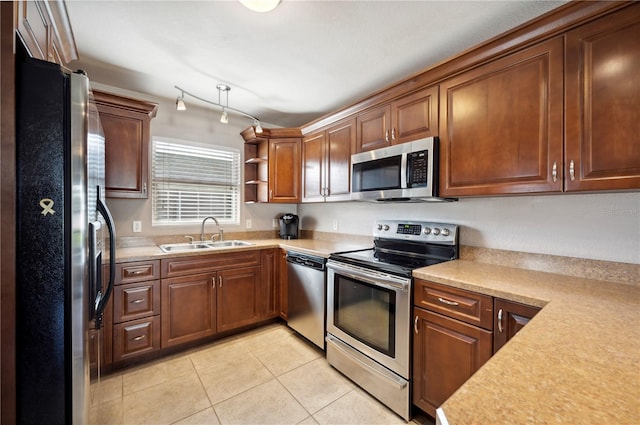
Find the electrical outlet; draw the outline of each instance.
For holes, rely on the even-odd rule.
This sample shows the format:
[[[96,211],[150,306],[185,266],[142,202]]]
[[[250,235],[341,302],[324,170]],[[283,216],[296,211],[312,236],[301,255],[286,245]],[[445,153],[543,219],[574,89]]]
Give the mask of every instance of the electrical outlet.
[[[252,228],[252,220],[250,219],[246,219],[246,226],[244,226],[248,229]]]
[[[273,228],[277,228],[278,226],[278,219],[272,219],[272,226]]]
[[[132,230],[135,233],[142,232],[142,225],[141,221],[133,221]]]
[[[338,221],[339,220],[335,219],[333,221],[333,230],[336,231],[338,230]]]

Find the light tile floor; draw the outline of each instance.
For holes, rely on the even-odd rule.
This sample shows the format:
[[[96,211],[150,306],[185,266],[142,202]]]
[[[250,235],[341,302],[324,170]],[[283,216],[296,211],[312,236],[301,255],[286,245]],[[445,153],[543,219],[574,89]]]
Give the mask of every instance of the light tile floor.
[[[92,420],[100,425],[123,424],[130,425],[199,424],[406,424],[403,420],[351,382],[327,363],[323,352],[282,324],[274,324],[235,336],[177,355],[104,377],[101,382],[99,400],[93,401],[99,416]],[[433,424],[431,418],[419,415],[411,424]]]

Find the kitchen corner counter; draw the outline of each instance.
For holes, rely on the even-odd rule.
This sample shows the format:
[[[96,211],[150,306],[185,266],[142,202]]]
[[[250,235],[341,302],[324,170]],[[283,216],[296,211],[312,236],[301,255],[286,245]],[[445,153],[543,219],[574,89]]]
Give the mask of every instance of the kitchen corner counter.
[[[532,320],[442,405],[439,413],[444,413],[449,424],[482,424],[559,423],[640,424],[640,286],[624,284],[462,260],[457,260],[415,270],[414,277],[543,308]]]
[[[272,248],[281,248],[287,250],[292,250],[322,257],[328,257],[331,253],[336,252],[368,248],[373,244],[367,244],[344,241],[332,241],[309,239],[297,239],[293,240],[273,239],[263,239],[259,240],[246,239],[255,245],[240,247],[221,248],[213,250],[209,250],[165,253],[160,249],[158,245],[150,245],[127,247],[119,247],[117,250],[117,262],[124,262],[139,261],[200,255],[212,255],[233,252]]]

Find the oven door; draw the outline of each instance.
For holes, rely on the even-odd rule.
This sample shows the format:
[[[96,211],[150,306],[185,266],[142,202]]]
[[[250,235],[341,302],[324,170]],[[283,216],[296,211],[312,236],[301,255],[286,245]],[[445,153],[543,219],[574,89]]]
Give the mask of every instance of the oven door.
[[[410,308],[411,278],[396,276],[330,260],[327,264],[327,332],[353,348],[403,377],[409,380],[410,336]]]

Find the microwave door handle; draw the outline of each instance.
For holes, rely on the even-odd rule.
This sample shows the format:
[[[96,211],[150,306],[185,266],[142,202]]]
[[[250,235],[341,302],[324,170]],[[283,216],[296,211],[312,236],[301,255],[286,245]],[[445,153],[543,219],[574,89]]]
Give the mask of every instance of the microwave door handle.
[[[408,187],[407,184],[408,176],[410,171],[408,168],[408,162],[407,158],[408,154],[406,153],[402,153],[401,156],[401,173],[400,178],[401,176],[400,185],[401,189],[404,189]]]
[[[101,298],[96,310],[96,330],[100,329],[104,310],[113,290],[114,282],[116,271],[116,251],[115,253],[116,235],[115,228],[112,216],[108,208],[100,198],[100,187],[98,186],[97,208],[105,220],[109,233],[110,242],[109,275],[109,280],[107,288]]]

